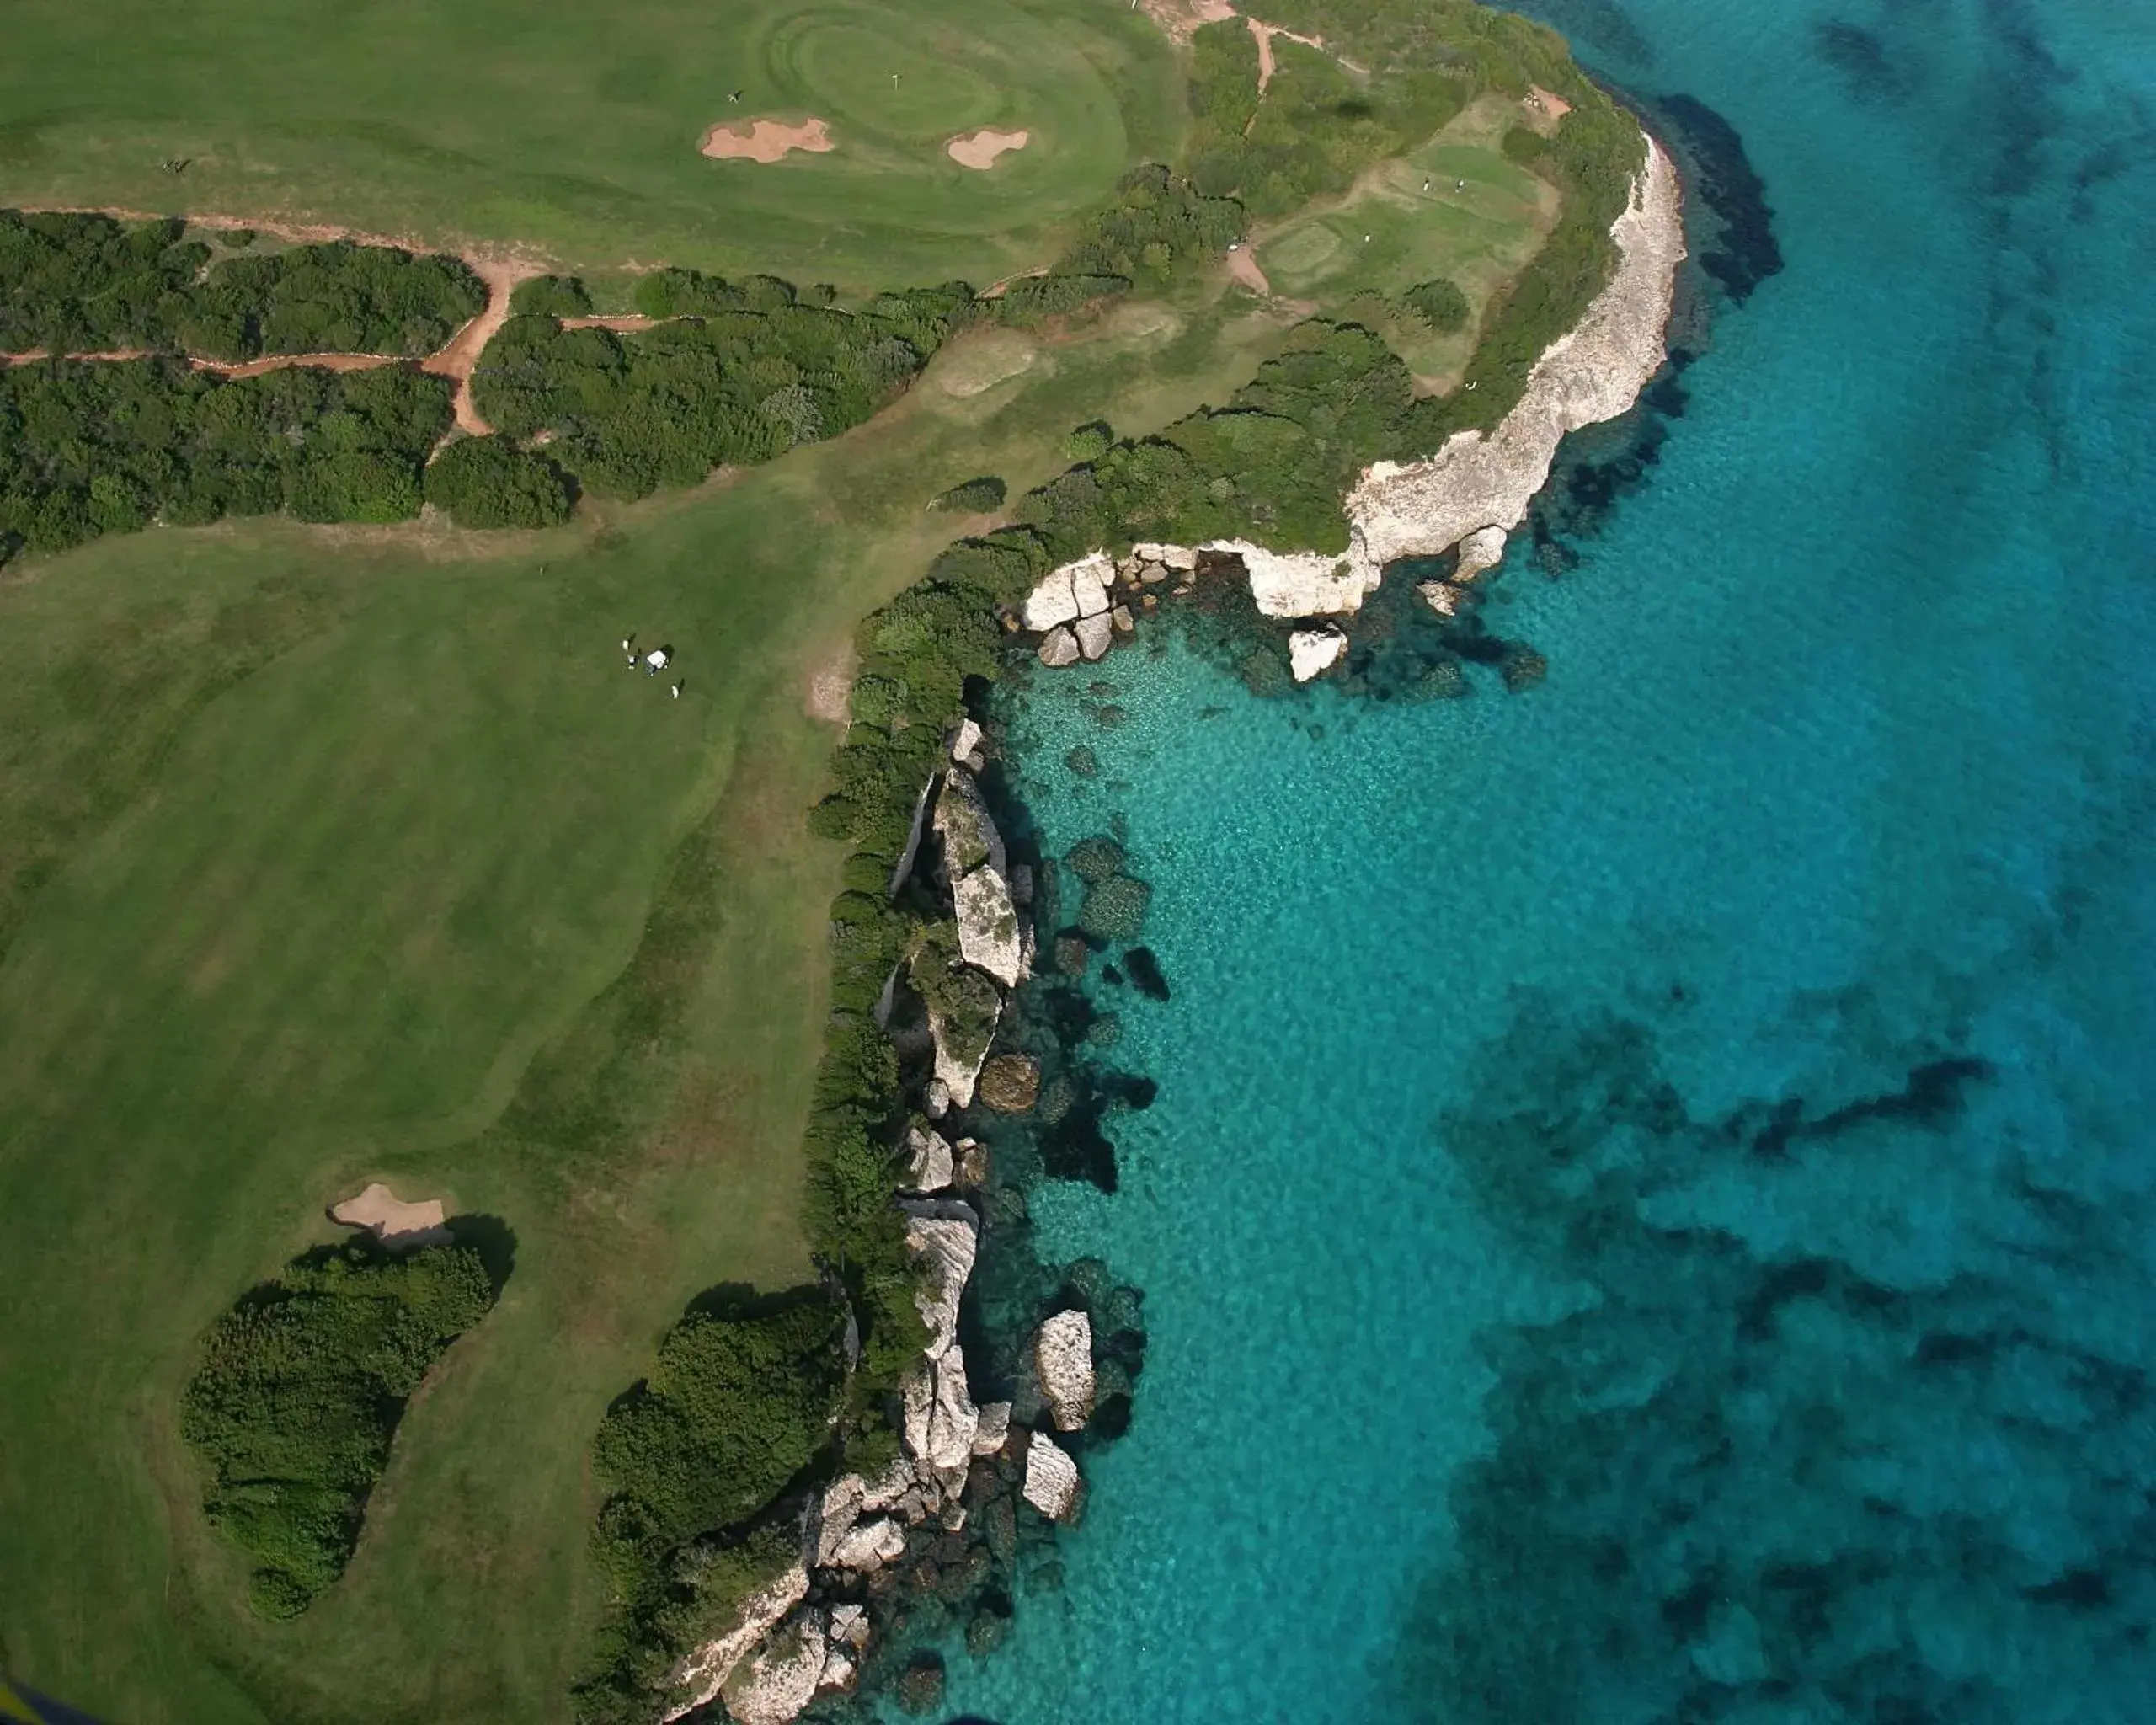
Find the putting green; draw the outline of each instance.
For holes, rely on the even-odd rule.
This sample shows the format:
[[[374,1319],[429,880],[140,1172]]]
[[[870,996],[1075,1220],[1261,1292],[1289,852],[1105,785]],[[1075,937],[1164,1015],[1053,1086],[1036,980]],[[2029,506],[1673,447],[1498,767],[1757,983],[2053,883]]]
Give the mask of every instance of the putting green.
[[[297,218],[444,243],[471,241],[542,252],[574,267],[659,261],[867,287],[960,277],[985,283],[1052,255],[1055,227],[1102,197],[1134,161],[1172,155],[1183,124],[1181,81],[1171,48],[1142,14],[1077,0],[626,0],[604,8],[550,8],[541,24],[520,0],[408,0],[385,6],[291,5],[289,0],[203,0],[179,16],[160,0],[12,0],[0,67],[0,203],[88,205]],[[710,126],[762,114],[825,120],[837,148],[769,164],[704,158],[696,144]],[[988,124],[1028,130],[1035,142],[990,174],[966,172],[942,152],[949,136]]]

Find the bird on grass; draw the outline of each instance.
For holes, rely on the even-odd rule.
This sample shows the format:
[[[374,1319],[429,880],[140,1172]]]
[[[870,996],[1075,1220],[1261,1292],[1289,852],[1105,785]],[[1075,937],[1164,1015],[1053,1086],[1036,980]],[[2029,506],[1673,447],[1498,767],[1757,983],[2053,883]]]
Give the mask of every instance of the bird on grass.
[[[677,700],[680,697],[684,684],[678,681],[670,685],[670,693],[671,698]]]
[[[627,665],[632,670],[636,666],[637,656],[633,648],[634,636],[632,633],[622,638],[622,648]]]
[[[731,92],[728,96],[727,99],[729,104],[738,104],[744,92],[739,88]]]

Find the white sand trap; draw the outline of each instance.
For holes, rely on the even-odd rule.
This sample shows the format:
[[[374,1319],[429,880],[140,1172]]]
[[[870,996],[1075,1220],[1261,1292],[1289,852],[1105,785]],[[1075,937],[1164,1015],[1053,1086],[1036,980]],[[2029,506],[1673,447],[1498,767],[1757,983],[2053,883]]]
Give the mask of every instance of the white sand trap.
[[[378,1182],[369,1184],[360,1194],[334,1205],[329,1212],[332,1219],[344,1225],[369,1229],[385,1245],[404,1248],[446,1242],[453,1237],[446,1228],[444,1204],[439,1199],[406,1203],[397,1199],[389,1186]]]
[[[947,153],[963,167],[976,170],[991,169],[1001,154],[1025,148],[1030,136],[1027,131],[1005,131],[985,129],[953,138],[946,144]]]
[[[707,158],[748,160],[761,163],[776,162],[792,152],[829,152],[836,147],[822,119],[812,116],[797,124],[766,120],[712,126],[701,141],[700,152]]]

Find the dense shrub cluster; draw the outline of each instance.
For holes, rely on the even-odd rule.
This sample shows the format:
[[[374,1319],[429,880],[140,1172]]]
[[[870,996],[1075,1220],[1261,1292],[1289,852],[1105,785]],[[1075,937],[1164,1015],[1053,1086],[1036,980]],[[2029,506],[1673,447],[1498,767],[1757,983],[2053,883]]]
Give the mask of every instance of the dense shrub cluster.
[[[580,278],[546,275],[531,278],[519,283],[511,293],[510,309],[513,314],[563,318],[589,316],[594,308],[588,290]]]
[[[0,210],[0,351],[104,352],[136,349],[237,361],[274,354],[365,352],[418,357],[435,351],[486,305],[485,286],[459,259],[340,242],[211,261],[209,246],[185,238],[179,218],[130,227],[100,214],[33,215]]]
[[[846,1306],[819,1290],[758,1306],[736,1300],[707,1301],[683,1316],[662,1341],[652,1374],[609,1409],[593,1447],[593,1469],[608,1493],[594,1532],[593,1551],[611,1587],[613,1604],[594,1669],[578,1689],[578,1716],[587,1722],[645,1720],[672,1669],[688,1650],[721,1629],[742,1598],[785,1565],[798,1548],[795,1528],[755,1525],[755,1519],[826,1445],[846,1385]]]
[[[660,485],[696,483],[719,465],[756,463],[860,424],[903,387],[974,304],[964,285],[883,296],[862,312],[798,306],[787,284],[762,277],[740,285],[680,270],[659,272],[639,285],[639,299],[673,321],[628,334],[597,328],[565,329],[550,317],[513,316],[488,348],[473,380],[475,403],[502,434],[519,439],[552,431],[550,454],[585,488],[606,497],[641,498]]]
[[[286,510],[310,521],[389,521],[416,515],[422,499],[421,467],[451,420],[451,385],[404,365],[347,373],[297,366],[248,378],[226,378],[169,359],[127,361],[48,361],[0,370],[0,562],[17,548],[55,552],[109,532],[138,531],[156,520],[184,526]]]
[[[475,528],[542,527],[557,525],[568,518],[574,503],[569,486],[560,469],[541,451],[523,450],[501,436],[462,437],[445,446],[424,470],[425,500],[446,510],[459,526]]]
[[[1203,195],[1191,181],[1156,163],[1126,174],[1109,201],[1082,220],[1069,250],[1044,274],[1014,281],[993,304],[999,322],[1027,328],[1133,291],[1158,290],[1213,262],[1247,225],[1242,206],[1230,200]]]
[[[999,476],[987,475],[969,479],[938,494],[931,502],[932,507],[950,512],[970,514],[994,510],[1001,505],[1008,491],[1006,483]]]
[[[256,1611],[277,1620],[296,1616],[341,1573],[356,1541],[368,1495],[382,1472],[403,1405],[451,1343],[484,1316],[495,1294],[479,1252],[463,1244],[429,1247],[398,1258],[366,1243],[312,1252],[293,1262],[277,1281],[254,1291],[214,1326],[182,1402],[181,1434],[211,1471],[204,1508],[218,1531],[258,1561],[249,1594]]]

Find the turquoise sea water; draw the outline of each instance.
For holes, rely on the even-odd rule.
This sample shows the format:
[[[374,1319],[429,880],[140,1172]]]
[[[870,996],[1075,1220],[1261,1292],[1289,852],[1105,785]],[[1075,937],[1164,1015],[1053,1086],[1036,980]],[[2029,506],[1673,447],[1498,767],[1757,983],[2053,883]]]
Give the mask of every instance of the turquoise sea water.
[[[1787,268],[1717,318],[1657,462],[1552,583],[1516,545],[1491,620],[1547,656],[1548,681],[1515,697],[1482,671],[1470,700],[1381,706],[1318,690],[1271,702],[1155,633],[1106,668],[1128,722],[1104,729],[1075,680],[1040,679],[1015,725],[1032,743],[1017,787],[1056,850],[1123,815],[1171,1000],[1093,985],[1124,1026],[1115,1060],[1159,1081],[1150,1110],[1113,1117],[1122,1188],[1044,1188],[1033,1206],[1053,1252],[1097,1252],[1148,1292],[1149,1357],[1129,1436],[1088,1461],[1093,1493],[1059,1592],[1022,1599],[1011,1643],[983,1664],[953,1655],[947,1711],[1019,1725],[1146,1722],[2106,1722],[2156,1718],[2155,1083],[2156,753],[2156,12],[2119,0],[1864,0],[1844,15],[1781,0],[1556,0],[1538,9],[1627,88],[1696,97],[1735,126],[1764,182]],[[1102,763],[1089,782],[1061,761],[1083,742]]]

